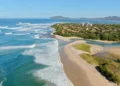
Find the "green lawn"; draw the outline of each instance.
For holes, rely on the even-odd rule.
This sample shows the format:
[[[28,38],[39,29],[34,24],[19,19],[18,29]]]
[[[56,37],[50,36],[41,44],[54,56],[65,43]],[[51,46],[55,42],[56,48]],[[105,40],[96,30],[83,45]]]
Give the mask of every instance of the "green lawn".
[[[87,44],[83,43],[84,44],[79,44],[73,45],[73,47],[79,50],[82,50],[86,52],[90,52],[90,50],[91,46]]]

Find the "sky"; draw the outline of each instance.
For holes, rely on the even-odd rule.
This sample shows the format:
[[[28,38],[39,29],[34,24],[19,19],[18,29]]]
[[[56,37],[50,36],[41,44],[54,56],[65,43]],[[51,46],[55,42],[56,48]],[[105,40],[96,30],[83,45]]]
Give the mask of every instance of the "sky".
[[[62,16],[76,18],[84,17],[91,18],[101,17],[112,16],[120,16],[120,0],[0,0],[0,18],[48,18],[54,16]]]

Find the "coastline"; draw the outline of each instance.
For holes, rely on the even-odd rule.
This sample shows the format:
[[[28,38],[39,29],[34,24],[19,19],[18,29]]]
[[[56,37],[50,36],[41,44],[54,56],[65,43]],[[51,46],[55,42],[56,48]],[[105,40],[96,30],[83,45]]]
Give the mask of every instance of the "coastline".
[[[110,44],[115,43],[119,43],[119,41],[114,41],[102,40],[98,40],[86,39],[92,41],[105,43]]]
[[[88,82],[92,84],[93,85],[87,85],[90,86],[114,86],[116,85],[112,85],[114,84],[110,82],[98,72],[95,68],[96,67],[94,67],[86,62],[86,61],[81,58],[80,58],[79,54],[84,53],[82,52],[77,50],[72,47],[72,45],[77,43],[81,43],[81,41],[77,41],[72,43],[71,43],[65,46],[64,50],[65,52],[68,56],[68,58],[79,66],[79,68],[82,68],[86,74],[85,75],[81,74],[79,75],[83,76],[81,77],[88,76],[86,77],[88,80],[86,83]],[[76,86],[80,86],[78,85],[80,84],[76,85]]]
[[[76,37],[65,37],[58,35],[54,35],[52,34],[54,37],[60,40],[62,40],[68,42],[69,42],[73,39],[82,39],[84,38]]]
[[[85,40],[83,38],[77,37],[64,37],[59,35],[55,35],[52,33],[51,35],[60,40],[67,41],[68,42],[73,39],[82,39]],[[119,41],[114,41],[102,40],[97,40],[89,39],[85,39],[88,40],[98,42],[100,42],[110,44],[115,43],[119,43]]]
[[[60,53],[61,58],[61,62],[63,63],[64,70],[66,74],[69,79],[73,84],[75,86],[103,86],[101,85],[106,86],[116,86],[116,84],[115,84],[111,82],[110,82],[97,71],[94,66],[93,66],[89,64],[84,60],[81,58],[80,58],[79,54],[83,53],[85,53],[79,50],[74,49],[72,46],[73,44],[80,43],[85,43],[85,41],[81,40],[80,41],[76,41],[72,43],[67,44],[64,48],[62,52],[63,53]],[[92,48],[91,52],[92,50],[92,54],[94,54],[104,49],[100,46],[96,45],[90,45],[92,46],[91,50]],[[55,38],[69,42],[71,39],[71,37],[65,37],[65,38],[61,36],[55,36]],[[73,36],[72,38],[74,39]],[[67,55],[64,55],[65,54]]]
[[[108,52],[118,56],[120,56],[120,47],[111,47],[107,49]]]
[[[74,86],[92,86],[91,82],[85,82],[88,81],[88,78],[85,77],[87,77],[85,71],[81,68],[79,68],[79,66],[71,60],[70,60],[68,56],[64,51],[64,49],[63,49],[59,52],[60,54],[60,58],[63,65],[64,71],[69,80],[72,84]],[[86,76],[82,77],[81,75],[81,74],[84,75]],[[80,74],[78,73],[82,73]]]

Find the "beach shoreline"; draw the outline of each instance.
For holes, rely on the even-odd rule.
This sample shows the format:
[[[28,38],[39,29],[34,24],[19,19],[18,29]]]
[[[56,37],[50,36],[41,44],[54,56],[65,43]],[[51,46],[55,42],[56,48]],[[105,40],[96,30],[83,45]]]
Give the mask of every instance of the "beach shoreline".
[[[60,53],[61,61],[63,65],[64,70],[66,74],[69,79],[73,84],[75,86],[103,86],[101,85],[106,86],[117,86],[117,85],[111,82],[110,82],[96,70],[94,66],[87,63],[86,61],[79,57],[81,56],[78,56],[84,52],[82,52],[78,50],[74,49],[72,45],[78,43],[84,43],[87,41],[81,40],[80,41],[76,41],[68,44],[64,46],[63,51],[62,49],[62,53]],[[91,49],[92,53],[93,54],[94,54],[98,52],[103,50],[104,49],[100,46],[96,45],[91,45],[93,50],[93,52]],[[68,38],[69,37],[65,37],[65,38],[61,36],[55,36],[56,39],[58,39],[69,42],[71,40],[71,37]],[[66,54],[65,56],[62,54]],[[73,38],[72,36],[73,39],[77,39],[75,38]]]
[[[87,39],[88,40],[92,41],[105,43],[110,44],[115,43],[119,43],[119,41],[113,41],[103,40],[99,40]]]
[[[107,48],[107,51],[110,53],[115,55],[120,56],[120,47],[109,47],[111,48]]]
[[[52,35],[57,39],[69,42],[70,40],[75,39],[79,39],[84,40],[83,38],[77,37],[65,37],[58,35],[50,34]],[[105,43],[110,44],[115,43],[119,43],[119,41],[113,41],[101,40],[97,40],[89,39],[85,39],[85,40],[89,40],[92,41]]]
[[[73,39],[82,39],[84,38],[76,37],[64,37],[59,35],[55,35],[51,34],[57,39],[62,40],[68,42],[69,42]]]

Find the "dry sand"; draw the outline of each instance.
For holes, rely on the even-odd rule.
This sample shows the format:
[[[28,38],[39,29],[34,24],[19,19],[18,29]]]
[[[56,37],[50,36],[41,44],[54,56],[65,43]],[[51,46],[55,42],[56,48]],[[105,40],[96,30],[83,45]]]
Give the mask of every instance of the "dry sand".
[[[89,54],[93,55],[99,52],[104,50],[104,48],[100,46],[91,44],[88,44],[92,47],[90,49],[91,53]]]
[[[86,62],[86,61],[81,58],[80,58],[79,54],[82,53],[84,52],[82,52],[77,50],[72,47],[72,45],[75,45],[73,44],[84,42],[82,41],[76,41],[76,42],[68,44],[69,45],[66,45],[64,49],[66,54],[68,55],[68,58],[79,66],[79,69],[83,70],[77,75],[79,76],[76,76],[79,82],[74,86],[116,86],[112,83],[111,83],[102,76],[95,68],[96,67],[94,67]],[[85,79],[87,80],[83,82],[87,85],[81,85],[82,82],[78,79],[82,77],[83,79],[84,77],[84,81]],[[96,44],[96,48],[99,48],[97,46]],[[74,81],[73,84],[75,84]],[[70,80],[72,81],[71,78]],[[73,69],[74,71],[74,68]]]
[[[73,47],[74,44],[83,43],[85,43],[85,41],[81,40],[79,41],[77,41],[69,44],[64,47],[64,51],[62,50],[60,54],[61,56],[61,60],[63,64],[65,72],[68,77],[73,84],[75,86],[117,86],[117,85],[111,82],[110,82],[96,70],[94,66],[89,64],[84,60],[80,57],[80,54],[85,53],[86,53],[86,52],[79,50],[78,50],[74,48]],[[103,48],[103,47],[96,45],[91,45],[91,54],[94,54],[104,49]],[[60,39],[66,41],[70,41],[71,37],[67,38],[69,37],[64,37],[60,36],[56,35],[58,36],[54,36],[58,39]]]
[[[61,40],[68,41],[68,42],[72,39],[82,39],[84,38],[76,37],[65,37],[58,35],[54,35],[54,37]],[[89,40],[99,42],[108,43],[109,44],[114,43],[118,43],[120,41],[113,41],[101,40],[97,40],[87,39]],[[53,35],[53,34],[52,33],[52,35]]]
[[[111,47],[107,49],[107,51],[113,54],[120,56],[120,47]]]
[[[84,38],[74,37],[63,37],[58,35],[54,35],[55,38],[69,42],[71,39],[82,39]]]

